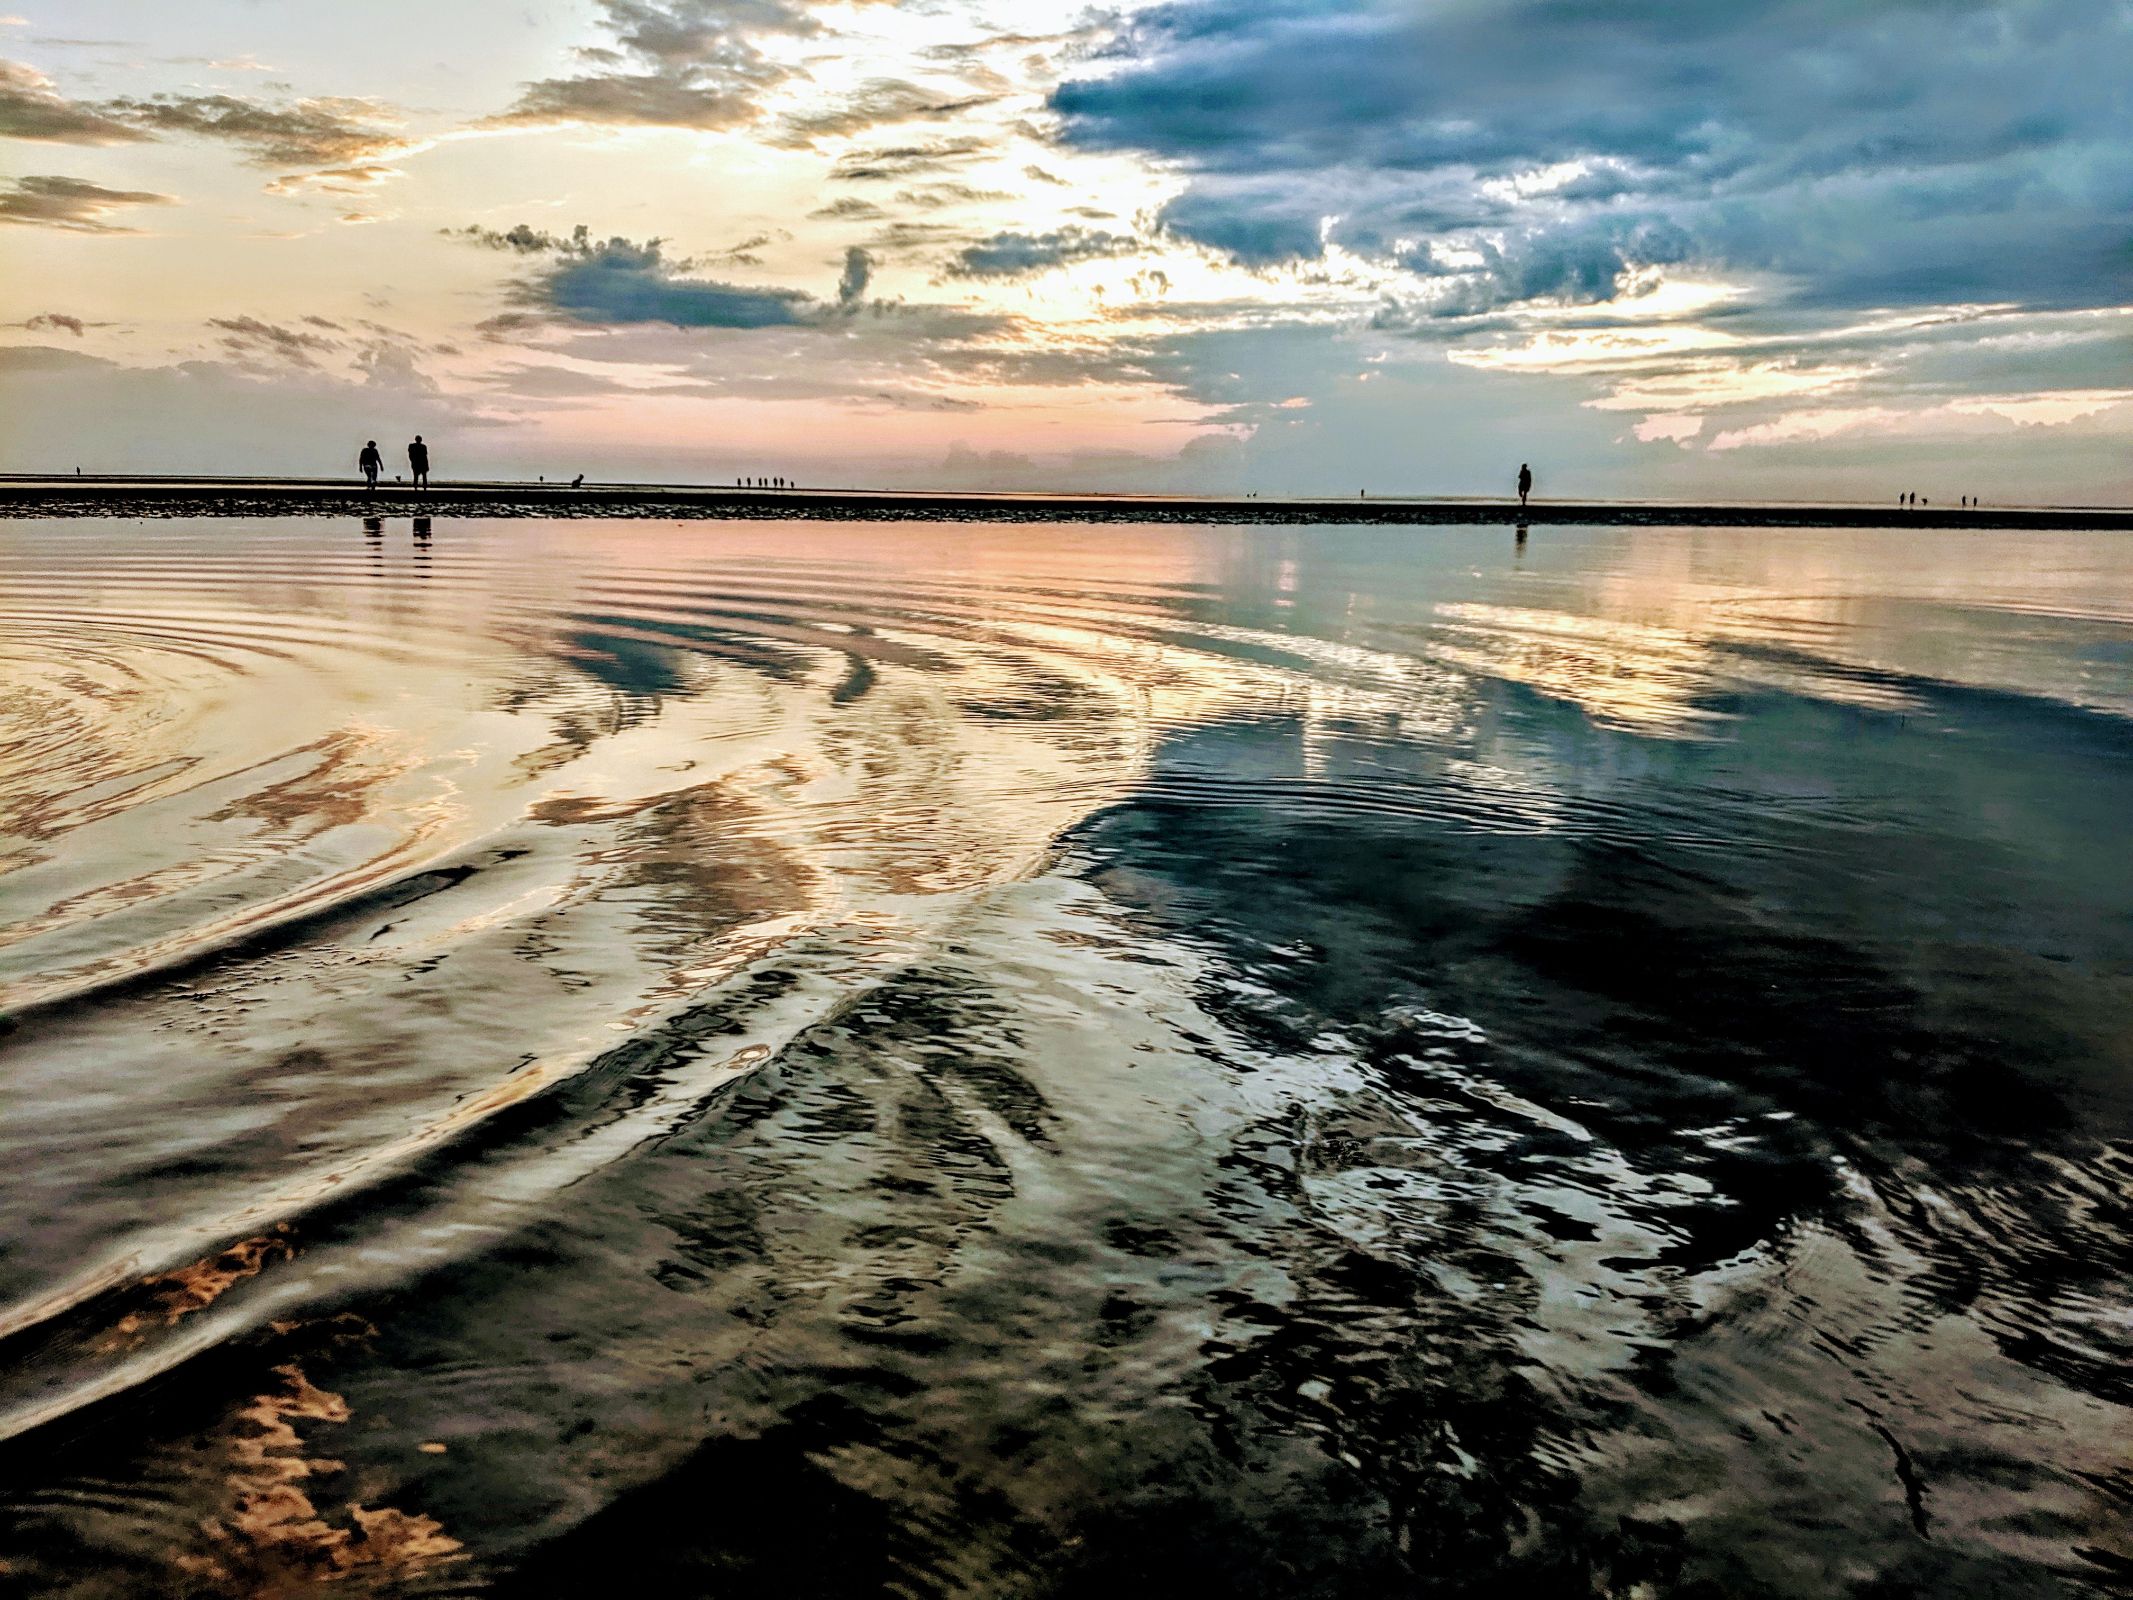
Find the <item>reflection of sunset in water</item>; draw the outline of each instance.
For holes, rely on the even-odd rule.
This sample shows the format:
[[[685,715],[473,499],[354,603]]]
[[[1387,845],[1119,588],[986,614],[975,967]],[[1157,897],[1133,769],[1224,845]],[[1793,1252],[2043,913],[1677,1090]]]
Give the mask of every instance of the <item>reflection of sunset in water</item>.
[[[1904,1572],[1924,1517],[1934,1584],[2006,1570],[2057,1582],[2106,1539],[2092,1493],[2123,1415],[2107,1373],[2126,1237],[2098,1200],[2123,1177],[2128,884],[2097,852],[2122,824],[2133,680],[2133,568],[2106,538],[1698,531],[1274,529],[438,521],[420,549],[403,523],[9,524],[0,541],[0,1004],[4,1009],[0,1408],[18,1569],[80,1592],[302,1593],[309,1586],[580,1582],[608,1540],[698,1552],[667,1501],[735,1507],[711,1533],[727,1576],[801,1592],[1006,1591],[1196,1481],[1209,1527],[1277,1570],[1266,1488],[1328,1551],[1402,1575],[1430,1518],[1523,1582],[1530,1520],[1577,1569],[1729,1579],[1726,1551],[1759,1505],[1838,1528],[1859,1571]],[[783,1496],[837,1505],[880,1565],[828,1576],[770,1548]],[[67,1484],[132,1476],[154,1493],[82,1500]],[[1623,1518],[1674,1531],[1598,1553]],[[1691,1484],[1740,1488],[1693,1511]]]

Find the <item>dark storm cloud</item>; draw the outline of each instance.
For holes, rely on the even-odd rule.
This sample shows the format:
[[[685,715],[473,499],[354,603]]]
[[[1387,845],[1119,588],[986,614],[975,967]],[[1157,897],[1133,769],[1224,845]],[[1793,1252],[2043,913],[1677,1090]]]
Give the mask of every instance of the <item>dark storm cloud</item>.
[[[1322,249],[1319,212],[1283,193],[1246,199],[1233,190],[1189,190],[1162,210],[1158,222],[1169,233],[1233,258],[1247,266],[1261,267],[1317,257]]]
[[[174,204],[174,197],[153,192],[113,190],[85,180],[47,175],[8,180],[0,192],[0,223],[50,227],[78,233],[120,234],[138,231],[104,221],[106,214],[121,207]]]
[[[999,232],[960,251],[946,269],[950,278],[1001,279],[1027,276],[1076,261],[1119,256],[1141,248],[1141,242],[1127,236],[1071,226],[1041,234]]]
[[[548,267],[519,285],[520,301],[573,321],[598,324],[661,323],[690,328],[762,328],[798,322],[814,303],[811,297],[797,290],[745,287],[686,275],[687,262],[668,262],[658,239],[638,243],[620,238],[594,242],[582,228],[572,239],[551,244]],[[525,250],[515,241],[506,247]]]
[[[0,137],[82,145],[105,145],[145,140],[153,136],[94,105],[65,99],[39,71],[22,63],[0,60]]]
[[[1135,18],[1109,49],[1111,71],[1060,85],[1050,102],[1071,145],[1143,152],[1178,166],[1192,181],[1162,219],[1172,232],[1259,265],[1316,257],[1320,217],[1333,243],[1391,257],[1403,238],[1471,244],[1474,230],[1492,230],[1493,257],[1456,289],[1439,268],[1448,303],[1469,311],[1528,298],[1603,299],[1610,251],[1627,267],[1685,261],[1790,275],[1808,297],[1839,305],[2001,299],[2068,305],[2126,298],[2133,281],[2133,158],[2125,84],[2133,74],[2133,10],[2115,0],[1735,0],[1729,4],[1653,5],[1641,0],[1520,0],[1416,6],[1400,0],[1181,0]]]
[[[586,228],[559,235],[522,225],[508,230],[456,229],[451,236],[514,257],[523,272],[507,289],[513,307],[481,324],[487,338],[576,363],[657,369],[651,382],[628,384],[667,397],[741,397],[771,400],[834,400],[863,407],[936,412],[970,410],[983,404],[963,391],[1001,385],[1073,387],[1145,373],[1130,340],[1104,348],[1051,349],[1016,315],[952,304],[869,299],[876,262],[871,248],[847,249],[832,291],[821,296],[786,288],[744,287],[696,276],[710,258],[669,259],[659,241],[596,240]],[[560,398],[614,392],[568,370],[514,366],[495,382],[512,393]],[[738,359],[730,339],[699,337],[712,329],[745,333],[748,359]]]
[[[578,51],[582,72],[527,83],[512,108],[489,120],[493,126],[578,123],[724,129],[754,121],[760,94],[792,76],[792,70],[769,59],[756,42],[769,35],[810,35],[819,29],[804,4],[782,0],[598,0],[602,24],[612,43]]]
[[[564,236],[519,225],[500,231],[476,226],[446,231],[447,235],[542,263],[510,290],[518,310],[489,320],[482,328],[493,337],[539,328],[543,317],[591,325],[664,324],[680,328],[760,329],[823,324],[862,311],[875,263],[870,251],[854,246],[845,252],[832,298],[826,300],[797,289],[737,285],[696,275],[705,265],[746,259],[746,245],[694,259],[668,259],[662,240],[595,239],[584,225]]]

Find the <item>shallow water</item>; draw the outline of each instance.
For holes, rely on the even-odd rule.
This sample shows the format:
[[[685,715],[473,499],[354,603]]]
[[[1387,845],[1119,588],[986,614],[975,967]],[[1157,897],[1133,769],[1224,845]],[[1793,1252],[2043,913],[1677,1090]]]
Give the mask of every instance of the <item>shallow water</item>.
[[[0,1405],[0,1584],[38,1595],[678,1595],[2105,1594],[2133,1583],[2133,866],[2133,546],[2110,536],[1683,531],[564,523],[0,522]]]

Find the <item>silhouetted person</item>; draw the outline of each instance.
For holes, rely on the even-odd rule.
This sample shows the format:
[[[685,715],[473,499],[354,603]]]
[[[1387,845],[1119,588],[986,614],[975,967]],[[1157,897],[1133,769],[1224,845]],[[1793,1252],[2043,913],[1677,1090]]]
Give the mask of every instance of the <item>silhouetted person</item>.
[[[377,485],[377,478],[382,469],[382,456],[377,447],[375,439],[367,442],[363,449],[359,454],[359,469],[365,474],[367,490],[374,491]]]
[[[414,486],[418,488],[427,488],[430,466],[428,449],[421,436],[417,435],[407,448],[410,471]]]
[[[584,474],[580,473],[574,477],[570,485],[574,490],[581,488],[584,482]]]
[[[1533,479],[1529,464],[1522,464],[1518,474],[1517,487],[1521,508],[1525,507],[1532,487]]]

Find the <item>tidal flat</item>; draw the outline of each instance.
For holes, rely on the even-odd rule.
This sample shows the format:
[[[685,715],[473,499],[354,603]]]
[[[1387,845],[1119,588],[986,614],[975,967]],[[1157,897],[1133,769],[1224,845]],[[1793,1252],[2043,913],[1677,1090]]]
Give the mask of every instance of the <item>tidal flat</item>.
[[[392,517],[0,520],[0,1583],[34,1595],[1124,1596],[2117,1595],[2133,1571],[2133,542],[2111,533],[1702,528],[1065,525]]]

